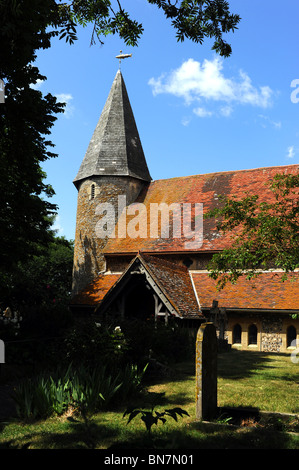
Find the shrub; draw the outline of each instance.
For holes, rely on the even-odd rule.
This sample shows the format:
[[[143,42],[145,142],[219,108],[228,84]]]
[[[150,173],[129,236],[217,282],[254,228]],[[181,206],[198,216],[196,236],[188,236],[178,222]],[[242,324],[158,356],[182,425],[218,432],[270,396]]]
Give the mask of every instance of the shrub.
[[[175,324],[166,325],[159,323],[156,328],[153,322],[147,322],[140,320],[125,320],[120,326],[126,340],[127,348],[127,359],[135,363],[143,364],[147,362],[149,357],[153,357],[159,361],[168,364],[188,359],[192,357],[194,346],[194,341],[191,337],[189,331],[180,327]]]
[[[109,325],[101,326],[94,321],[89,321],[85,319],[82,322],[78,321],[74,327],[69,332],[64,341],[64,355],[67,362],[71,362],[75,365],[84,365],[88,367],[96,367],[99,363],[107,365],[111,367],[116,364],[119,366],[127,363],[127,346],[125,338],[122,332],[117,329],[114,325]]]
[[[60,415],[67,411],[68,407],[73,407],[84,416],[91,414],[103,408],[107,408],[117,402],[123,402],[129,397],[136,395],[141,389],[141,383],[146,367],[141,371],[134,365],[129,364],[121,370],[111,370],[105,366],[99,366],[95,368],[87,368],[82,365],[76,368],[70,366],[65,370],[58,369],[55,373],[47,376],[41,375],[23,380],[15,389],[13,395],[18,416],[24,420],[33,420],[46,418],[54,414]]]

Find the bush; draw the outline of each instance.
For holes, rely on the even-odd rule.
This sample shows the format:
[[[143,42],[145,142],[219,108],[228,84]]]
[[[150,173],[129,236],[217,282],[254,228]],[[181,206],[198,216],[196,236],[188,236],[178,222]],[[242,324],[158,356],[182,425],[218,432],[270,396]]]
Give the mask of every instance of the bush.
[[[76,368],[70,366],[65,370],[58,370],[53,374],[47,376],[41,375],[23,380],[15,389],[13,395],[18,416],[24,420],[30,420],[43,419],[55,414],[60,415],[67,411],[71,406],[84,416],[91,414],[101,409],[106,408],[116,403],[122,402],[135,395],[141,390],[141,384],[146,368],[141,371],[134,365],[129,364],[121,370],[109,370],[105,365],[87,369],[83,366]]]
[[[88,367],[95,367],[99,364],[106,365],[111,367],[117,364],[119,367],[128,363],[126,354],[127,350],[127,346],[125,338],[122,332],[117,329],[114,325],[104,326],[100,325],[93,320],[84,319],[84,321],[77,321],[76,325],[70,330],[65,339],[64,344],[64,356],[67,363],[71,362],[75,365],[84,365]]]
[[[156,328],[153,322],[147,322],[140,320],[126,320],[120,326],[126,340],[127,352],[127,357],[131,362],[143,364],[147,362],[149,357],[151,357],[166,364],[174,363],[192,358],[194,347],[194,341],[191,337],[188,329],[184,329],[174,324],[166,325],[160,322]]]

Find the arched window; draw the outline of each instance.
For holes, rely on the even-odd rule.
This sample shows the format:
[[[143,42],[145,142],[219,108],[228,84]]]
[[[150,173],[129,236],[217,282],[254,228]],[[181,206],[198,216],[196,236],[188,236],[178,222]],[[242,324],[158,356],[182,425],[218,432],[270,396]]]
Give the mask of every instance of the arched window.
[[[233,343],[241,343],[241,339],[242,329],[240,325],[238,324],[236,324],[233,329]]]
[[[251,345],[256,345],[257,343],[257,329],[256,325],[253,324],[249,326],[248,333],[248,344]]]
[[[294,346],[296,345],[294,343],[292,344],[293,341],[296,341],[296,328],[292,325],[290,325],[287,329],[287,347]]]
[[[92,184],[91,187],[91,194],[90,198],[93,199],[94,199],[95,195],[95,184]]]

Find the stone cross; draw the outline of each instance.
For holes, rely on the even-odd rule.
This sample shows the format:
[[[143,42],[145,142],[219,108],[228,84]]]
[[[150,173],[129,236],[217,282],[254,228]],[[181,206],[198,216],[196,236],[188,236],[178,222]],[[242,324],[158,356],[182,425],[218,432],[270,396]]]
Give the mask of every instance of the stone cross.
[[[196,418],[202,420],[209,420],[216,416],[217,408],[217,340],[216,329],[213,323],[203,323],[198,331],[196,341]]]

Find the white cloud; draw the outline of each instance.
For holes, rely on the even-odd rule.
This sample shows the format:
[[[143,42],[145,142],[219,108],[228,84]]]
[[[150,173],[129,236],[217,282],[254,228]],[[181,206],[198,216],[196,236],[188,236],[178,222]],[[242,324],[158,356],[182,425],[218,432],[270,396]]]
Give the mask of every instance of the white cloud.
[[[64,117],[68,118],[67,119],[72,117],[74,113],[75,108],[74,107],[71,103],[72,99],[73,101],[73,97],[71,94],[61,93],[62,94],[57,94],[55,95],[58,101],[62,103],[66,103],[66,105],[64,109]]]
[[[30,84],[30,88],[37,90],[39,90],[44,82],[44,80],[38,79],[37,80],[35,84]]]
[[[191,121],[190,118],[186,117],[184,117],[181,122],[184,127],[185,125],[185,127],[189,125],[190,121]]]
[[[193,110],[193,111],[197,116],[202,117],[210,117],[214,114],[212,112],[205,109],[201,107],[198,107]]]
[[[52,227],[53,230],[55,230],[58,236],[62,236],[64,231],[63,227],[61,225],[60,221],[60,217],[58,214],[55,218],[54,223]]]
[[[289,148],[288,146],[287,153],[287,158],[294,158],[295,154],[294,146],[290,146]]]
[[[186,104],[190,105],[195,102],[205,101],[224,102],[226,105],[221,107],[220,112],[223,116],[228,116],[233,112],[232,104],[238,104],[249,105],[257,107],[266,108],[270,106],[273,92],[269,86],[255,87],[250,78],[244,71],[240,70],[237,78],[230,78],[225,76],[223,70],[223,61],[218,57],[210,61],[206,59],[201,63],[191,58],[184,62],[178,69],[174,70],[167,74],[163,74],[158,78],[151,78],[148,83],[152,87],[152,91],[154,95],[165,93],[183,98]],[[201,110],[200,112],[193,111],[200,116],[202,116]],[[207,111],[206,116],[211,115]],[[202,109],[202,107],[196,109]]]
[[[280,121],[274,121],[269,118],[269,117],[262,114],[259,114],[259,118],[263,119],[262,120],[262,124],[261,122],[262,127],[266,128],[267,127],[267,123],[274,127],[274,128],[279,129],[280,129],[282,125]]]
[[[223,106],[220,110],[220,114],[223,116],[228,117],[232,114],[233,110],[232,106],[228,105],[227,106]]]

